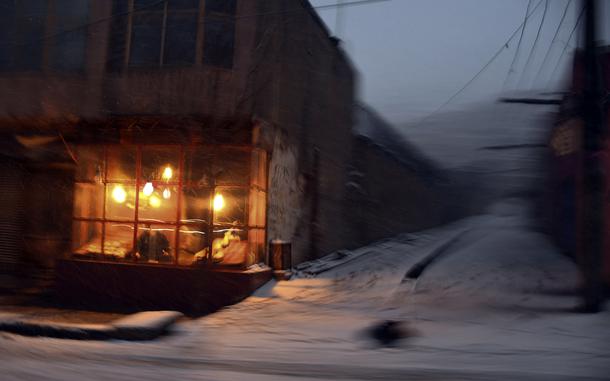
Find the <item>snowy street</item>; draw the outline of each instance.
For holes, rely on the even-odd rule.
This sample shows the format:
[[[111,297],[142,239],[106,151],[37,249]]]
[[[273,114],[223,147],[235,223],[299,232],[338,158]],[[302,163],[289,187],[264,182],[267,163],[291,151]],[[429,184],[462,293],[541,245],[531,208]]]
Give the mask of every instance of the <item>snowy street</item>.
[[[531,201],[509,192],[494,192],[495,201],[482,213],[430,231],[402,235],[353,251],[345,263],[334,267],[337,256],[331,256],[305,267],[290,281],[269,283],[243,302],[205,317],[180,322],[174,334],[151,342],[92,342],[0,335],[1,374],[3,380],[110,380],[114,379],[179,380],[382,379],[446,380],[549,380],[608,379],[610,372],[610,313],[578,314],[567,311],[578,303],[578,273],[574,263],[558,253],[547,237],[539,233],[531,213]],[[456,166],[470,170],[493,166],[494,176],[486,187],[493,188],[508,184],[528,188],[540,169],[532,150],[515,152],[485,150],[473,145],[457,156],[440,148]],[[403,321],[410,336],[393,346],[382,347],[367,334],[369,327],[386,319]],[[539,143],[543,128],[525,128],[508,133],[505,121],[494,125],[506,133],[496,134],[496,141],[481,142],[481,146],[500,144]],[[446,243],[440,257],[426,268],[417,280],[405,280],[406,273],[429,253]],[[520,128],[527,126],[527,113],[513,113],[517,106],[494,105],[518,116]],[[517,142],[506,142],[507,135],[524,138]],[[430,128],[426,134],[443,134],[439,129]],[[493,131],[494,123],[478,126]],[[445,144],[456,144],[455,136]],[[540,120],[539,114],[529,119]]]

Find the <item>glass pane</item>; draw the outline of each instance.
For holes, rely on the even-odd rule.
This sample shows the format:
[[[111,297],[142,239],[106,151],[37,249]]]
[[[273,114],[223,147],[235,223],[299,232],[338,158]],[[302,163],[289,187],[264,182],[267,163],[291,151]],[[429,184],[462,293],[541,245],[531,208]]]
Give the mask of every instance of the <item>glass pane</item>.
[[[101,253],[101,223],[84,221],[76,221],[73,223],[72,238],[72,250],[74,254],[86,256],[92,256]]]
[[[170,0],[168,3],[168,8],[169,10],[178,9],[198,9],[199,7],[199,0]]]
[[[175,226],[167,225],[162,225],[140,224],[138,230],[138,235],[136,243],[136,259],[138,262],[157,263],[172,263],[174,259]]]
[[[134,11],[144,10],[148,11],[153,10],[163,10],[164,8],[164,2],[166,1],[160,0],[134,0]]]
[[[178,264],[182,265],[205,264],[207,259],[208,249],[208,241],[206,235],[207,229],[207,225],[200,225],[194,226],[190,225],[188,226],[181,226],[179,240],[179,251]]]
[[[210,199],[210,190],[207,188],[185,188],[183,191],[182,201],[181,222],[191,224],[205,224],[209,223]]]
[[[136,150],[134,146],[129,146],[112,146],[108,147],[108,162],[107,164],[108,168],[107,181],[135,181],[136,167]]]
[[[85,52],[85,44],[88,31],[86,25],[88,20],[89,8],[89,1],[85,0],[56,0],[55,5],[56,25],[55,36],[55,45],[53,49],[53,59],[52,64],[54,68],[65,70],[75,70],[84,68]]]
[[[115,220],[135,220],[135,186],[131,186],[119,184],[107,184],[106,197],[106,219]]]
[[[74,191],[74,203],[73,212],[74,217],[83,218],[103,218],[104,185],[92,183],[76,183]]]
[[[147,183],[140,186],[138,219],[141,221],[156,222],[176,222],[177,216],[177,194],[178,188],[174,186],[161,185],[153,183]]]
[[[16,21],[16,27],[20,29],[21,34],[17,36],[19,45],[15,47],[17,55],[16,60],[16,65],[18,69],[29,69],[31,70],[40,69],[42,61],[44,27],[46,18],[47,6],[45,1],[33,0],[21,0],[21,15]]]
[[[158,66],[160,62],[161,36],[163,17],[163,12],[134,13],[133,20],[130,59],[129,66]]]
[[[107,62],[107,69],[110,71],[118,71],[123,67],[126,50],[126,41],[128,21],[127,12],[128,14],[128,0],[113,0],[112,14],[114,15],[112,18],[108,45]]]
[[[233,65],[233,59],[234,41],[235,27],[233,21],[206,17],[204,25],[205,26],[204,39],[204,63],[210,65],[226,68],[231,68]]]
[[[105,227],[104,250],[104,255],[109,259],[123,260],[128,259],[132,259],[131,255],[133,243],[133,238],[134,224],[122,223],[106,223]]]
[[[252,255],[249,248],[247,237],[247,233],[244,229],[232,228],[215,228],[213,236],[214,238],[212,245],[212,255],[214,263],[217,263],[225,265],[244,265]]]
[[[164,50],[164,65],[186,65],[195,63],[195,50],[197,30],[197,12],[191,13],[169,13],[166,22],[166,30]]]
[[[205,0],[205,10],[206,14],[209,13],[220,13],[230,15],[234,15],[236,10],[236,0]]]
[[[213,198],[214,218],[214,224],[221,224],[224,226],[242,225],[246,224],[246,203],[248,195],[248,191],[246,189],[224,188],[218,188]]]
[[[14,55],[13,53],[15,49],[14,44],[16,41],[16,24],[17,26],[16,17],[17,17],[16,2],[11,1],[9,2],[4,2],[3,5],[2,11],[0,11],[0,69],[4,70],[12,68],[14,64]]]
[[[214,156],[213,152],[209,149],[201,147],[187,150],[185,157],[184,168],[184,179],[189,182],[191,182],[195,185],[200,186],[211,186],[212,167]]]
[[[213,167],[216,180],[216,184],[220,185],[227,184],[236,184],[247,185],[249,180],[250,162],[251,153],[247,151],[238,149],[223,148],[219,150]]]
[[[179,170],[179,160],[180,150],[176,147],[144,147],[142,150],[142,157],[141,180],[147,181],[177,182],[179,177],[178,168]]]
[[[103,147],[97,146],[76,146],[76,155],[78,162],[75,175],[75,181],[82,181],[101,182],[103,180],[104,170]]]

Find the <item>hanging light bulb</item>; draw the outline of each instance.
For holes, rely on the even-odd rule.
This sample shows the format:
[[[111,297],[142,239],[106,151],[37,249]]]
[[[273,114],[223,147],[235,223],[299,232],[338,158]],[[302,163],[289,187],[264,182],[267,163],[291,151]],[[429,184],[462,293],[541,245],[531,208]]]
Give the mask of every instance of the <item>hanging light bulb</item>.
[[[117,203],[121,203],[125,202],[126,198],[126,193],[124,189],[121,185],[116,185],[113,190],[112,193],[112,197]]]
[[[173,171],[172,169],[169,165],[165,167],[163,172],[162,174],[162,178],[166,181],[172,180],[171,179],[173,175]]]
[[[169,188],[168,188],[164,189],[164,190],[162,194],[164,199],[170,199],[171,195],[171,190],[170,192]]]
[[[161,205],[161,200],[156,196],[151,196],[149,200],[149,205],[154,208],[159,208]]]
[[[216,194],[213,201],[213,205],[214,211],[219,211],[223,209],[225,205],[225,201],[223,196],[222,195],[218,193],[219,194]]]
[[[153,185],[151,182],[147,182],[144,186],[143,188],[143,192],[145,196],[149,196],[153,193],[154,189]]]

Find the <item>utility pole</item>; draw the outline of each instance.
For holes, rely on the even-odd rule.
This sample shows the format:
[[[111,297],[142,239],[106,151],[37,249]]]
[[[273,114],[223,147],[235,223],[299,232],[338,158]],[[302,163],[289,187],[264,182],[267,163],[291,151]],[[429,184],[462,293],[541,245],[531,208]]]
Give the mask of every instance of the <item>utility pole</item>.
[[[582,116],[584,121],[583,144],[583,210],[581,244],[581,266],[584,283],[583,288],[583,304],[577,309],[582,312],[596,312],[600,311],[603,300],[601,293],[601,270],[604,236],[604,176],[600,154],[603,148],[604,131],[602,124],[600,81],[597,57],[597,25],[596,0],[584,0],[586,8],[585,42],[584,61],[585,80],[581,103]]]

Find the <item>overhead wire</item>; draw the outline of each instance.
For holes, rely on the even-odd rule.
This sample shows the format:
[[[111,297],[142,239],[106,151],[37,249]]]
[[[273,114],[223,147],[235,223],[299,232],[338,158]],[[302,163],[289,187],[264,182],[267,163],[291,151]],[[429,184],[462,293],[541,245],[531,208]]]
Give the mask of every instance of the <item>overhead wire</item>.
[[[570,45],[570,42],[582,19],[586,7],[583,7],[571,32],[565,44],[561,54],[558,59],[554,69],[551,74],[546,84],[545,88],[548,89],[562,61],[562,59]]]
[[[567,12],[573,0],[569,0],[567,3],[562,16],[559,23],[552,40],[548,48],[539,70],[538,71],[534,79],[534,84],[540,76],[545,66],[547,61],[550,56],[550,53],[555,42],[558,36],[562,26],[567,14]]]
[[[524,23],[522,27],[520,36],[513,59],[510,65],[502,88],[505,89],[508,84],[509,79],[511,75],[514,71],[514,67],[517,61],[519,55],[520,49],[524,34],[527,24],[527,20],[528,16],[533,0],[528,0],[526,11],[524,17]]]
[[[518,33],[524,26],[529,18],[535,13],[540,6],[544,0],[540,0],[534,8],[526,18],[519,26],[502,45],[498,51],[487,61],[479,71],[458,90],[454,93],[448,99],[432,112],[420,120],[416,125],[417,126],[437,113],[449,104],[469,86],[487,69],[504,50],[508,48],[508,44],[513,40]]]
[[[549,0],[545,0],[545,5],[544,10],[538,30],[534,41],[522,72],[521,77],[518,84],[518,87],[521,87],[521,85],[526,78],[527,73],[535,52],[544,24],[548,10]]]

